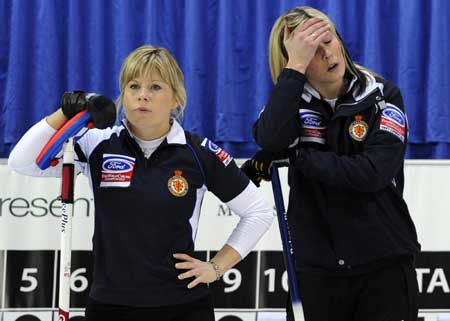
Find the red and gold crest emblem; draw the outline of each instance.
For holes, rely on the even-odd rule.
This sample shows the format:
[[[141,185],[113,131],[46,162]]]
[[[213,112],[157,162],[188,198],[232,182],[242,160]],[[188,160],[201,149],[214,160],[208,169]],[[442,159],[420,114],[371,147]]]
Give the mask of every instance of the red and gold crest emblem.
[[[171,177],[168,181],[168,188],[171,194],[178,197],[181,197],[186,195],[188,191],[189,186],[187,180],[183,177],[182,176],[182,171],[180,170],[175,170],[174,172],[174,176]]]
[[[349,129],[349,133],[352,138],[357,141],[362,141],[366,136],[368,132],[368,124],[364,121],[362,120],[362,116],[360,115],[356,115],[354,121],[350,124]]]

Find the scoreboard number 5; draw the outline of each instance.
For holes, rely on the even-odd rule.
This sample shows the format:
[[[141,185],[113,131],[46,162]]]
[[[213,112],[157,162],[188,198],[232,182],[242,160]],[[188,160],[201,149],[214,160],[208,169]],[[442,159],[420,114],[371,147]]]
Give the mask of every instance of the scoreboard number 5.
[[[24,268],[23,270],[22,277],[21,281],[29,284],[26,286],[21,286],[20,289],[21,292],[30,292],[34,291],[37,287],[38,283],[36,277],[32,276],[32,274],[36,274],[39,270],[36,268]]]

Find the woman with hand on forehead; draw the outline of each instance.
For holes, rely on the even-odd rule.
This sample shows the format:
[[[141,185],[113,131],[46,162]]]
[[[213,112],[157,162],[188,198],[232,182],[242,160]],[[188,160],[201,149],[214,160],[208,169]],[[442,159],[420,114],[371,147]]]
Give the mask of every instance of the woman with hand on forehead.
[[[403,197],[404,177],[403,172],[408,126],[400,91],[393,83],[354,63],[332,22],[324,13],[309,7],[297,7],[280,16],[274,25],[270,36],[269,61],[274,86],[267,103],[253,127],[254,139],[263,148],[242,166],[242,170],[258,185],[262,179],[270,180],[270,167],[273,160],[289,157],[289,193],[288,222],[296,266],[300,296],[306,321],[359,321],[404,320],[412,321],[417,319],[417,286],[414,259],[420,249],[414,225]],[[288,320],[293,320],[292,310],[288,304]]]
[[[86,311],[86,321],[138,321],[147,320],[170,321],[214,321],[213,303],[207,284],[219,280],[222,275],[247,255],[270,226],[273,218],[272,210],[265,202],[256,186],[239,170],[232,157],[207,138],[203,138],[184,130],[179,121],[186,102],[186,94],[183,74],[174,58],[166,49],[143,45],[129,54],[121,67],[119,106],[123,105],[125,118],[119,126],[103,129],[91,129],[75,143],[77,158],[76,169],[89,177],[95,200],[95,225],[93,241],[94,266],[93,279]],[[9,158],[9,166],[20,173],[38,176],[60,176],[61,166],[41,171],[34,162],[39,151],[60,127],[88,105],[86,92],[64,93],[60,109],[33,126],[16,145]],[[209,190],[241,218],[221,250],[207,262],[194,258],[194,244],[204,192]],[[125,174],[122,168],[129,168]]]

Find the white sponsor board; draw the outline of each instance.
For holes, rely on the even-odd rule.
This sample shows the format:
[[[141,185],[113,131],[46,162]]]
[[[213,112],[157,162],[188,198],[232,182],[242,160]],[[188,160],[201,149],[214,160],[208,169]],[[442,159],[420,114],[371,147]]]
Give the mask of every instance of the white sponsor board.
[[[11,172],[5,164],[0,162],[0,262],[5,262],[0,267],[0,274],[16,281],[0,280],[0,286],[5,288],[0,295],[0,320],[17,320],[17,316],[31,313],[39,320],[47,320],[45,313],[54,313],[55,309],[43,310],[36,305],[20,306],[22,297],[30,299],[31,292],[27,290],[33,283],[41,298],[48,297],[49,302],[54,302],[55,281],[45,286],[38,282],[42,279],[49,280],[56,270],[56,252],[59,248],[61,204],[58,199],[60,192],[60,178],[37,178],[24,176]],[[424,253],[419,257],[417,269],[421,300],[420,321],[450,320],[450,288],[450,234],[448,230],[450,223],[450,161],[407,161],[405,168],[405,197],[415,224]],[[216,310],[216,319],[220,321],[255,320],[285,320],[283,307],[287,286],[281,252],[281,245],[277,220],[257,245],[255,251],[222,279],[222,288],[214,290],[219,306]],[[76,180],[73,226],[73,249],[78,262],[73,268],[77,278],[82,277],[85,282],[74,282],[73,293],[78,291],[80,298],[73,302],[83,302],[88,291],[87,285],[90,281],[89,252],[92,248],[92,240],[94,212],[94,203],[86,176],[79,175]],[[205,254],[220,249],[240,219],[211,193],[206,193],[202,208],[196,242],[196,250]],[[261,189],[269,204],[274,205],[271,183],[263,182]],[[288,192],[286,179],[287,169],[280,169],[280,175],[286,203]],[[8,294],[8,290],[17,287],[28,292]],[[75,312],[82,314],[82,305],[75,305]],[[229,309],[226,302],[239,303]],[[52,304],[42,303],[42,307],[52,306]],[[29,262],[38,262],[32,267]]]
[[[0,165],[0,249],[31,250],[55,249],[59,248],[60,202],[58,198],[60,191],[60,180],[56,178],[39,178],[23,176],[10,171],[6,165]],[[424,251],[450,251],[450,234],[448,230],[450,223],[450,162],[440,161],[407,161],[405,168],[405,191],[404,195],[417,228],[420,242]],[[196,242],[196,250],[216,250],[221,248],[238,221],[238,217],[230,213],[229,209],[210,193],[205,194]],[[75,207],[73,223],[73,249],[78,250],[88,250],[92,248],[91,240],[93,228],[94,203],[86,176],[80,175],[76,178],[75,195]],[[273,250],[281,250],[281,246],[276,219],[270,230],[258,244],[256,249]],[[263,181],[261,189],[270,205],[274,205],[271,184]],[[286,168],[280,170],[285,202],[287,201]]]

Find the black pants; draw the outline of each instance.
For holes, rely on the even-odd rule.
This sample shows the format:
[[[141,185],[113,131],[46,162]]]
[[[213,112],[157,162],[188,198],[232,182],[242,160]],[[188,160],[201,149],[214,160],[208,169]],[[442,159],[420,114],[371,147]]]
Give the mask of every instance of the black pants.
[[[305,321],[417,321],[418,311],[417,301],[418,289],[415,268],[412,262],[400,263],[391,265],[366,274],[345,277],[321,276],[308,273],[297,273],[299,290],[305,317]],[[287,313],[287,321],[294,321],[291,303],[288,298]]]
[[[86,321],[167,321],[215,321],[213,305],[211,297],[208,296],[200,300],[189,303],[160,307],[133,307],[117,305],[105,304],[94,300],[90,298],[86,308],[85,317]]]

